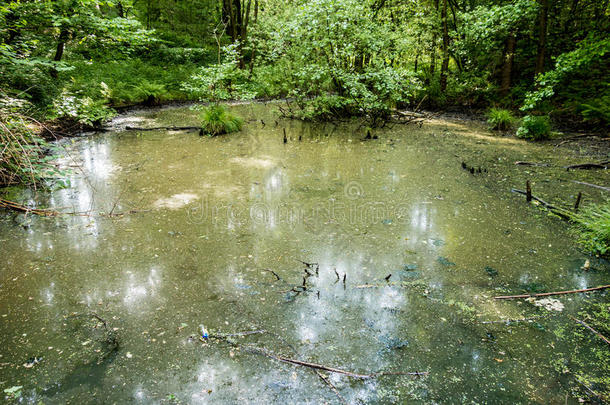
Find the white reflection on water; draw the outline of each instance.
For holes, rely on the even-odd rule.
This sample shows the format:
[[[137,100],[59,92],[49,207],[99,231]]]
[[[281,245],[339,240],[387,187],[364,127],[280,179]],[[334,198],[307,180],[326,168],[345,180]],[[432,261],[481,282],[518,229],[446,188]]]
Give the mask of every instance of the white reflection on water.
[[[151,267],[148,274],[143,275],[135,274],[129,270],[124,290],[125,292],[123,299],[124,304],[130,309],[146,303],[147,299],[153,297],[157,294],[161,281],[160,271],[156,267]]]

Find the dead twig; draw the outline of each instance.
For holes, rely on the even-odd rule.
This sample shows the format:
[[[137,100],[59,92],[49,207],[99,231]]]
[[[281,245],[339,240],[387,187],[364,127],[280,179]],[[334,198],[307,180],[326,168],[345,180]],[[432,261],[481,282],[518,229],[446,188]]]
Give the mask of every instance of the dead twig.
[[[521,161],[517,161],[516,160],[515,165],[529,166],[546,167],[550,166],[550,164],[546,163],[531,162]]]
[[[537,319],[545,317],[544,315],[538,315],[540,316],[535,316],[526,318],[514,319],[499,320],[493,321],[483,321],[479,323],[481,324],[507,324],[511,323],[528,322]]]
[[[541,297],[559,295],[571,294],[576,293],[584,293],[588,292],[604,290],[605,289],[610,288],[610,284],[591,288],[575,290],[563,291],[552,292],[532,294],[511,295],[507,296],[497,296],[493,298],[498,300],[505,299],[519,299]]]
[[[572,181],[575,183],[588,186],[606,191],[610,191],[610,187],[599,186],[599,185],[589,183],[580,181]]]
[[[48,209],[36,209],[28,207],[22,204],[3,199],[0,199],[0,207],[26,213],[27,214],[31,213],[36,215],[48,217],[53,217],[57,216],[62,215],[60,212]]]
[[[511,193],[512,192],[524,195],[538,202],[543,206],[555,214],[567,220],[572,220],[572,215],[567,211],[561,208],[555,206],[547,202],[540,198],[527,193],[527,191],[520,190],[516,189],[511,189]]]
[[[395,375],[401,375],[424,376],[430,374],[427,372],[380,372],[369,374],[361,374],[322,365],[293,359],[277,355],[264,349],[250,346],[244,348],[251,353],[259,354],[278,361],[291,364],[324,371],[341,374],[356,379],[370,379],[384,376]]]
[[[277,281],[280,281],[281,280],[280,276],[274,271],[270,269],[263,269],[263,271],[265,271],[269,272],[275,276],[275,279],[276,277]]]
[[[586,169],[584,170],[593,169],[607,169],[610,164],[610,161],[603,161],[605,162],[595,163],[587,163],[564,166],[565,169],[569,171],[571,169]]]
[[[227,338],[234,337],[240,337],[252,335],[257,334],[263,334],[267,332],[266,330],[260,330],[246,331],[238,332],[223,334],[224,333],[210,334],[209,337],[212,338],[219,339],[223,340]]]
[[[586,328],[588,329],[595,334],[600,338],[610,345],[610,340],[604,336],[599,332],[593,328],[583,321],[576,318],[570,315],[569,316],[569,317]]]
[[[201,127],[193,126],[185,126],[179,127],[175,126],[159,127],[143,128],[145,127],[135,127],[127,126],[126,125],[125,130],[142,131],[156,131],[163,130],[172,131],[193,130],[197,130],[197,131],[201,130]]]

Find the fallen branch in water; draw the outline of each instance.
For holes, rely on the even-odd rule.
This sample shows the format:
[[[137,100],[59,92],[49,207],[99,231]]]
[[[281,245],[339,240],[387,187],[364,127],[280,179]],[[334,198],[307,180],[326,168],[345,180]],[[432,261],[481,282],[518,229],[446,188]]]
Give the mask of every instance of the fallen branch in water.
[[[269,272],[278,280],[276,281],[280,281],[281,279],[279,275],[274,271],[270,269],[263,269],[261,270]]]
[[[578,293],[583,293],[587,292],[603,290],[609,288],[610,288],[610,285],[600,286],[591,288],[575,290],[553,292],[532,294],[527,294],[504,296],[497,296],[493,299],[518,299],[540,297]]]
[[[543,206],[555,214],[565,219],[570,220],[572,219],[572,215],[567,211],[561,208],[555,206],[549,203],[538,197],[529,194],[532,199],[539,202]],[[511,189],[511,193],[512,192],[525,195],[527,198],[528,194],[526,191],[515,189]]]
[[[540,316],[535,316],[527,318],[514,319],[510,319],[493,321],[483,321],[479,323],[481,324],[501,324],[499,323],[506,324],[513,323],[526,322],[545,317],[544,315],[538,315]]]
[[[570,315],[569,316],[569,317],[586,328],[588,329],[595,334],[600,338],[610,345],[610,340],[604,336],[599,332],[593,328],[583,321],[576,318]]]
[[[133,214],[145,212],[150,212],[150,210],[137,210],[133,209],[135,210],[130,210],[125,212],[121,212],[104,214],[100,214],[100,216],[115,217],[120,217],[124,216],[128,214]]]
[[[259,354],[278,361],[291,364],[334,373],[342,374],[352,378],[361,379],[370,379],[383,376],[396,375],[401,375],[424,376],[430,374],[427,372],[381,372],[370,374],[360,374],[340,369],[330,367],[319,364],[302,361],[280,356],[272,353],[264,349],[252,347],[245,347],[246,350],[252,353]]]
[[[568,171],[571,169],[607,169],[610,164],[610,161],[604,161],[606,162],[594,163],[587,163],[564,166]]]
[[[577,181],[572,181],[575,183],[592,187],[600,189],[606,191],[610,191],[610,187],[599,186],[599,185],[589,183],[585,182]]]
[[[546,163],[531,162],[521,161],[517,161],[516,160],[515,165],[529,166],[546,167],[550,166],[550,164]]]
[[[26,214],[30,213],[41,216],[52,217],[61,215],[61,213],[57,211],[46,209],[36,209],[28,207],[22,204],[3,199],[0,199],[0,207],[26,213]]]
[[[150,128],[138,127],[125,126],[125,130],[144,131],[156,131],[163,130],[172,131],[193,130],[197,130],[197,131],[201,130],[201,127],[193,126],[188,126],[178,127],[174,126],[164,127],[154,127]]]
[[[266,333],[266,330],[262,330],[245,331],[241,332],[237,332],[225,334],[222,333],[212,334],[209,335],[210,338],[220,339],[224,339],[232,337],[240,337],[247,336],[255,334],[262,334]]]
[[[590,394],[597,398],[598,400],[603,401],[600,403],[603,403],[607,401],[607,400],[605,397],[591,389],[589,386],[584,383],[576,376],[574,376],[576,381],[585,388],[588,392]]]

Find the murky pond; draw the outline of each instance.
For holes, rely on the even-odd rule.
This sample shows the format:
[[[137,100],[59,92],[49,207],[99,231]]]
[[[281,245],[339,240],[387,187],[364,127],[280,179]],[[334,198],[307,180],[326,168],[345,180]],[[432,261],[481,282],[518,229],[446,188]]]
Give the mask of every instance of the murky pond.
[[[5,213],[0,222],[0,389],[21,386],[19,401],[26,403],[394,403],[398,402],[445,403],[552,403],[574,401],[565,382],[551,365],[560,342],[550,330],[587,301],[605,299],[603,294],[558,297],[562,312],[524,302],[493,300],[496,295],[590,287],[602,284],[607,263],[594,261],[595,272],[580,269],[587,257],[579,251],[565,225],[509,190],[523,187],[526,178],[536,176],[535,191],[569,200],[581,189],[569,180],[590,175],[549,168],[516,168],[514,160],[569,160],[551,149],[491,135],[480,124],[438,120],[418,126],[398,126],[377,132],[379,139],[362,141],[364,131],[351,124],[308,124],[277,119],[272,105],[253,104],[232,107],[247,121],[241,133],[209,139],[187,131],[122,131],[122,126],[197,125],[196,113],[185,107],[136,112],[116,120],[116,130],[67,143],[61,164],[72,169],[71,188],[31,196],[33,203],[77,214],[45,219]],[[264,353],[364,374],[383,372],[422,372],[428,375],[388,375],[365,379],[321,371],[278,361]],[[212,336],[252,331],[261,332],[201,342],[198,327],[203,324]],[[473,174],[461,167],[461,161],[477,168]],[[533,318],[508,324],[494,321]]]

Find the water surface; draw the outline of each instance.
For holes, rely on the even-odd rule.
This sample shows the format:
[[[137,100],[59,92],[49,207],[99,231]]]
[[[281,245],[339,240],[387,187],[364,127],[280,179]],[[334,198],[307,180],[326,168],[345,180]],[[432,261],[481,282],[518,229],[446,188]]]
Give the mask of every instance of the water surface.
[[[493,295],[590,287],[603,283],[604,263],[593,261],[598,271],[581,271],[586,256],[578,250],[564,224],[509,191],[533,177],[535,190],[553,198],[571,199],[580,189],[570,181],[590,175],[557,169],[515,167],[514,160],[547,160],[559,165],[575,157],[542,147],[491,135],[481,125],[469,122],[435,120],[422,126],[397,126],[376,132],[380,139],[363,141],[364,131],[355,124],[309,124],[278,119],[271,106],[252,104],[232,107],[247,121],[241,133],[214,138],[200,137],[195,132],[123,131],[123,126],[197,125],[196,113],[183,107],[129,113],[114,122],[116,130],[64,143],[65,152],[59,163],[72,169],[71,188],[29,196],[32,203],[78,214],[46,219],[5,214],[0,222],[0,328],[0,388],[23,385],[22,402],[31,403],[340,403],[342,399],[311,370],[264,357],[248,348],[263,348],[278,355],[366,374],[382,371],[423,371],[427,376],[388,376],[361,381],[325,372],[344,400],[350,403],[436,402],[543,403],[574,401],[566,383],[551,364],[560,341],[549,331],[593,296],[560,297],[564,312],[549,311],[526,302],[494,302]],[[200,323],[215,334],[262,330],[267,333],[203,343],[196,336]],[[483,322],[541,316],[539,321],[510,324]],[[461,168],[462,161],[482,171],[474,174]],[[24,366],[30,357],[43,357],[31,369]],[[106,321],[107,331],[92,313]],[[116,336],[118,348],[108,341]]]

